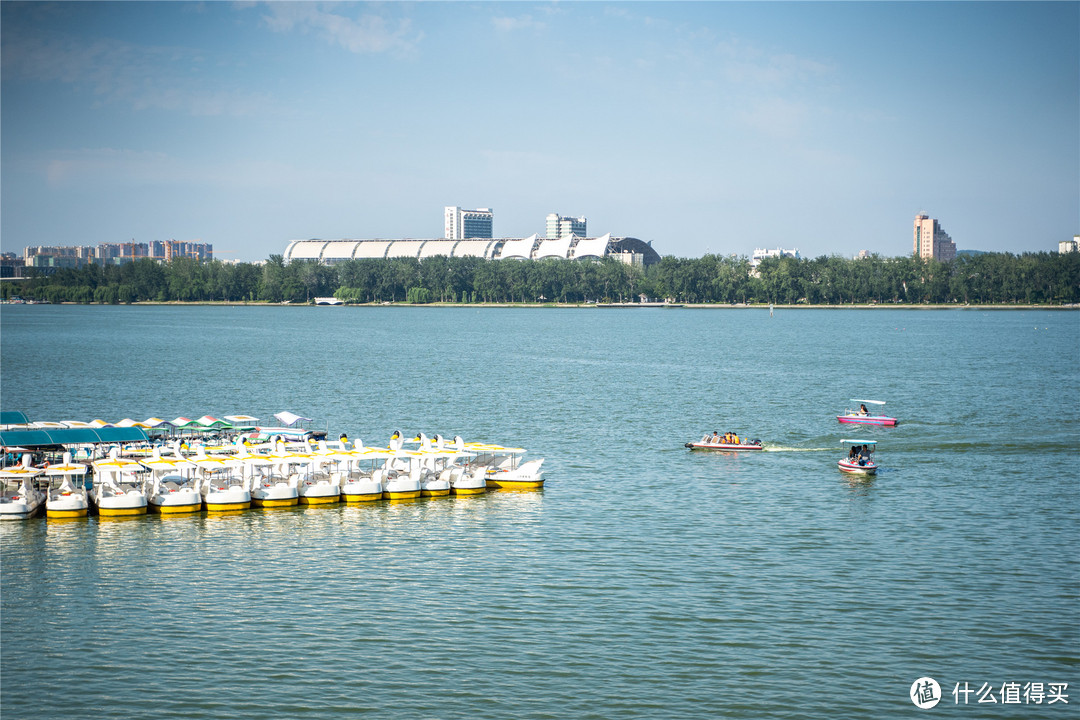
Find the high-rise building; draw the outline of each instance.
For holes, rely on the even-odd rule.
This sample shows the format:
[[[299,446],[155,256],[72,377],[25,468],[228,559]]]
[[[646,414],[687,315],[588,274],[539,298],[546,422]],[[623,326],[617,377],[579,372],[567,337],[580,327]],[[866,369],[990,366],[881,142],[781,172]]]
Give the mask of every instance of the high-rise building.
[[[917,257],[927,259],[932,258],[943,262],[953,260],[956,255],[956,246],[949,236],[941,227],[938,221],[920,213],[914,220],[914,235],[913,254]]]
[[[579,237],[587,237],[586,224],[587,226],[587,220],[584,216],[575,218],[561,216],[556,213],[549,213],[546,218],[546,237],[549,239],[561,238],[572,234]]]
[[[459,207],[446,206],[444,214],[444,238],[451,239],[493,238],[493,210],[489,208],[482,208],[474,210],[464,210]]]

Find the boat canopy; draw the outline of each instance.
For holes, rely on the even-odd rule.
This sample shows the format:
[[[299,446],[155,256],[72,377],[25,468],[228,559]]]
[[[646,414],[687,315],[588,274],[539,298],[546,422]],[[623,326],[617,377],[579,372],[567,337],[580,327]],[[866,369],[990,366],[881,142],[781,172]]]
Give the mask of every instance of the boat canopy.
[[[857,444],[868,445],[877,445],[877,440],[857,439],[842,439],[841,443]]]
[[[884,405],[887,403],[884,401],[873,400],[863,399],[851,399],[850,402],[857,403],[868,403],[878,405]]]
[[[274,417],[287,426],[293,426],[302,421],[309,422],[313,419],[301,416],[300,416],[288,411],[284,411],[274,414]]]
[[[116,443],[148,442],[149,438],[145,430],[138,427],[119,428],[114,426],[106,428],[82,428],[22,430],[0,431],[0,446],[9,447],[36,447],[61,445]]]
[[[20,411],[0,411],[0,425],[28,425],[30,422],[26,414]]]

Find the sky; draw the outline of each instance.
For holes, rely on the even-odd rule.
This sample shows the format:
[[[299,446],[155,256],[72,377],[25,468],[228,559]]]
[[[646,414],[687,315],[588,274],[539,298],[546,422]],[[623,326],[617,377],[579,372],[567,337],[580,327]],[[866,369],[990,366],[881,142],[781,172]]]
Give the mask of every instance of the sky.
[[[440,2],[326,3],[312,2],[4,2],[0,8],[0,251],[20,253],[27,246],[180,240],[212,243],[217,258],[250,262],[283,253],[291,239],[435,238],[443,235],[443,207],[493,208],[495,237],[543,235],[547,213],[587,217],[590,237],[609,233],[648,240],[661,256],[750,255],[756,247],[797,249],[802,257],[851,256],[863,249],[889,257],[911,254],[913,219],[920,212],[938,219],[960,250],[1047,252],[1080,231],[1080,2]]]

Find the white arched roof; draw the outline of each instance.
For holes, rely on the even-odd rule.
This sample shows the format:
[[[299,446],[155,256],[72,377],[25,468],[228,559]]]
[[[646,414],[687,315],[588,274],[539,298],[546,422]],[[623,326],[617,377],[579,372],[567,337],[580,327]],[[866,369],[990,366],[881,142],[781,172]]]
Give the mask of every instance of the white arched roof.
[[[473,257],[490,258],[495,241],[486,239],[484,240],[472,240],[450,241],[457,243],[452,252],[454,257]]]
[[[426,241],[420,240],[398,240],[392,242],[386,257],[390,258],[397,257],[408,257],[415,258],[419,257],[420,251]]]
[[[579,240],[573,254],[573,258],[590,257],[604,258],[607,253],[607,249],[611,236],[609,233],[599,238],[587,238]]]
[[[328,243],[322,240],[299,240],[292,242],[286,252],[286,259],[294,260],[309,259],[320,259],[323,247]]]
[[[546,239],[541,242],[535,254],[536,259],[547,257],[569,258],[569,254],[570,246],[574,238],[573,234],[556,239]]]
[[[386,240],[368,240],[368,241],[357,242],[357,246],[352,257],[357,258],[385,258],[388,247],[394,242]]]
[[[536,233],[530,237],[518,240],[510,240],[504,243],[500,256],[501,259],[515,258],[528,259],[532,258],[532,250],[537,238]]]
[[[321,252],[321,259],[326,260],[342,260],[352,258],[357,245],[356,241],[339,240],[326,242]]]

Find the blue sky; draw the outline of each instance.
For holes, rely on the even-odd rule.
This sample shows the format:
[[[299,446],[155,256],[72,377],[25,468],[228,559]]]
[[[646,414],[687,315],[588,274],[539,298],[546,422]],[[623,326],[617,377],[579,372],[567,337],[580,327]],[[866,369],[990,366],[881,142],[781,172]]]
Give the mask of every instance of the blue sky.
[[[519,237],[544,231],[545,214],[586,215],[590,235],[634,236],[651,242],[661,255],[750,254],[755,247],[798,248],[802,256],[911,253],[912,218],[921,211],[939,219],[959,248],[1018,252],[1050,250],[1080,231],[1080,3],[696,2],[154,3],[0,3],[0,184],[0,246],[18,254],[26,246],[178,239],[210,242],[221,259],[262,260],[299,238],[439,237],[444,205],[494,208],[496,236]]]

